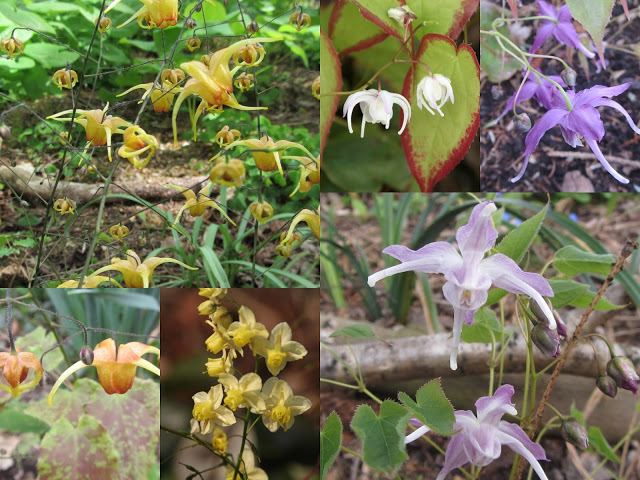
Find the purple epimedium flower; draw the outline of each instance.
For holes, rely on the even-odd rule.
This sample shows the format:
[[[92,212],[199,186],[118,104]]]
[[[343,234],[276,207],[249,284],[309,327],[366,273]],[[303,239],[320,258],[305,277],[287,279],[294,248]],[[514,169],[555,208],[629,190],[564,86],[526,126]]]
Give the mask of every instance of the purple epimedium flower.
[[[626,184],[630,181],[618,173],[608,162],[600,150],[598,144],[605,134],[604,124],[596,107],[607,106],[615,109],[622,113],[631,127],[639,135],[640,131],[626,110],[618,103],[609,98],[618,95],[629,89],[630,82],[613,87],[607,87],[598,85],[579,92],[567,91],[566,93],[572,105],[571,111],[562,96],[555,96],[552,101],[553,105],[528,132],[525,141],[524,161],[519,174],[510,181],[514,183],[521,179],[527,167],[529,158],[536,148],[543,135],[554,126],[559,125],[565,142],[573,147],[582,146],[581,137],[585,140],[604,168],[617,180],[622,183]]]
[[[550,17],[555,19],[557,23],[550,20],[542,20],[542,25],[538,28],[536,36],[529,52],[533,53],[540,48],[547,38],[552,35],[561,43],[581,50],[587,57],[592,58],[596,55],[586,48],[580,41],[578,35],[572,22],[572,15],[568,5],[564,5],[558,9],[542,0],[537,0],[539,15]]]
[[[368,283],[371,288],[381,279],[403,272],[414,271],[429,273],[443,273],[447,281],[442,288],[444,296],[454,307],[453,339],[451,348],[450,365],[453,370],[457,369],[457,353],[463,322],[468,325],[473,324],[475,312],[483,306],[488,297],[488,291],[492,284],[513,293],[527,295],[535,301],[548,319],[550,329],[556,329],[556,323],[550,308],[541,296],[553,296],[553,291],[547,280],[539,274],[523,272],[515,261],[503,254],[485,255],[495,244],[498,233],[491,223],[491,215],[498,209],[493,202],[483,202],[474,207],[468,223],[457,230],[456,238],[461,254],[448,242],[432,242],[415,251],[400,245],[387,246],[382,252],[403,262],[368,276]]]
[[[546,109],[552,108],[554,96],[560,95],[559,91],[553,83],[544,78],[531,73],[526,79],[516,99],[517,90],[508,100],[505,108],[501,115],[493,122],[496,123],[513,108],[514,104],[519,104],[531,98],[535,98],[538,103]],[[563,87],[567,86],[560,76],[551,75],[549,77]]]
[[[533,442],[519,425],[510,423],[501,419],[504,414],[516,415],[517,411],[511,400],[514,393],[513,386],[506,384],[497,389],[492,397],[481,397],[476,402],[477,417],[470,411],[455,411],[454,430],[460,431],[452,437],[446,449],[444,466],[438,475],[436,480],[443,480],[449,472],[467,463],[483,467],[500,457],[502,446],[506,446],[526,459],[531,465],[541,480],[548,480],[538,460],[548,461],[541,445]],[[430,429],[412,419],[411,423],[420,427],[405,438],[405,443],[411,442],[425,434]]]

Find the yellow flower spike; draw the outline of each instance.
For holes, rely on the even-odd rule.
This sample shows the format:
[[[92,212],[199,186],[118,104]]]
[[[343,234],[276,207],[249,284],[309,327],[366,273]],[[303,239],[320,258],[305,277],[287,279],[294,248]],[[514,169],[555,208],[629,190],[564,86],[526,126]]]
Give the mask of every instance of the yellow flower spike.
[[[257,336],[253,338],[254,350],[255,353],[265,358],[268,369],[272,375],[276,376],[283,370],[288,362],[298,360],[302,358],[307,354],[307,350],[302,344],[291,340],[292,336],[291,328],[285,321],[275,326],[271,332],[268,338]]]
[[[222,405],[223,395],[222,385],[219,384],[212,387],[208,393],[202,392],[198,392],[192,397],[194,401],[194,405],[192,413],[193,417],[199,424],[200,433],[206,434],[212,431],[214,426],[228,426],[235,423],[236,419],[232,411]]]
[[[321,77],[319,76],[313,81],[312,86],[312,92],[313,96],[319,100],[320,100],[320,93]]]
[[[293,231],[296,225],[302,221],[306,222],[309,227],[314,235],[319,239],[320,235],[320,217],[319,213],[313,211],[308,209],[303,209],[295,215],[288,230],[285,238],[281,240],[281,244],[289,244],[293,236]]]
[[[178,16],[178,0],[139,0],[145,5],[117,28],[121,28],[137,18],[140,28],[150,29],[156,27],[163,29],[177,24]],[[122,0],[115,0],[105,9],[105,13],[107,13]],[[141,22],[145,21],[146,25]]]
[[[230,129],[228,125],[226,125],[219,131],[218,131],[214,139],[214,140],[220,147],[229,145],[237,138],[241,138],[242,135],[240,131],[236,129]]]
[[[205,365],[207,369],[206,373],[210,376],[215,378],[222,374],[229,373],[233,370],[233,360],[232,356],[227,353],[227,349],[222,351],[222,356],[218,358],[209,358],[207,363]]]
[[[98,25],[98,30],[100,33],[104,33],[112,28],[112,20],[109,18],[105,16],[101,16],[93,23]]]
[[[259,202],[255,201],[250,206],[250,213],[259,223],[264,224],[268,220],[273,217],[274,213],[274,209],[269,203],[265,201]]]
[[[275,432],[280,426],[286,431],[294,424],[294,417],[306,412],[311,406],[311,402],[306,398],[302,396],[294,395],[291,388],[288,383],[275,377],[271,377],[264,384],[262,392],[265,398],[266,404],[266,411],[262,416],[263,423],[271,432]]]
[[[75,214],[76,202],[72,200],[65,196],[64,198],[58,199],[54,202],[53,209],[58,212],[62,215],[69,214]]]
[[[239,380],[232,374],[224,373],[218,376],[218,380],[219,384],[223,385],[225,393],[224,404],[233,411],[239,408],[250,408],[252,413],[262,413],[266,408],[264,399],[261,394],[262,384],[262,380],[259,375],[252,373],[245,374]]]
[[[186,45],[188,49],[192,52],[200,48],[201,46],[201,41],[199,38],[195,37],[191,37],[186,41]]]
[[[132,125],[125,130],[123,136],[124,140],[124,144],[118,151],[119,156],[127,159],[134,167],[139,168],[145,167],[158,147],[158,142],[155,136],[147,134],[142,128],[136,125]],[[145,159],[141,161],[140,156],[147,151],[148,153]]]
[[[78,81],[78,75],[74,70],[60,69],[53,74],[52,80],[55,85],[58,86],[61,91],[63,88],[72,89]]]
[[[234,83],[235,87],[239,89],[243,92],[248,90],[253,87],[255,79],[254,74],[247,74],[244,72],[235,79]]]
[[[216,164],[211,171],[209,175],[211,182],[221,185],[225,185],[231,187],[238,187],[243,185],[246,175],[246,170],[243,162],[236,158],[227,161],[222,157],[218,159]]]
[[[99,276],[87,277],[86,276],[81,288],[98,288],[100,284],[107,282],[116,286],[121,287],[119,283],[105,276],[101,276],[97,275]],[[79,282],[78,280],[69,280],[64,282],[57,286],[57,288],[78,288]]]
[[[165,69],[161,74],[161,79],[162,83],[167,83],[173,86],[185,80],[185,73],[181,69],[178,68],[174,69]]]
[[[233,95],[233,76],[229,66],[230,58],[240,49],[248,45],[264,42],[279,41],[283,38],[249,38],[237,42],[227,47],[210,54],[208,66],[204,62],[194,61],[184,63],[179,66],[192,77],[185,84],[173,107],[172,124],[174,135],[174,142],[177,147],[177,132],[176,119],[179,108],[184,99],[193,94],[197,95],[207,104],[208,108],[226,105],[232,108],[244,110],[256,110],[265,109],[265,107],[246,107],[239,104]]]
[[[42,377],[43,373],[42,367],[38,358],[33,354],[29,352],[0,352],[0,366],[4,378],[7,382],[7,384],[0,381],[0,389],[10,393],[15,398],[19,396],[22,391],[35,387]],[[28,375],[29,370],[34,370],[35,376],[31,381],[24,383]]]
[[[187,208],[192,216],[202,216],[205,212],[207,207],[212,207],[219,211],[224,218],[229,221],[232,225],[236,226],[236,225],[218,203],[213,200],[209,197],[213,185],[210,181],[202,188],[196,197],[195,193],[191,189],[171,184],[163,184],[166,186],[175,189],[184,195],[187,201],[183,207],[179,211],[174,222],[175,226],[183,213]]]
[[[151,257],[142,262],[137,254],[132,250],[128,250],[126,259],[113,258],[111,265],[102,267],[89,276],[93,277],[107,271],[119,271],[123,276],[125,285],[129,288],[148,288],[151,282],[154,270],[158,266],[165,263],[175,263],[190,270],[198,270],[198,267],[191,267],[178,260],[166,257]]]
[[[252,310],[245,306],[242,306],[239,310],[239,320],[234,322],[228,327],[227,332],[237,346],[241,348],[247,345],[256,337],[269,338],[269,333],[264,325],[256,321],[255,316]]]
[[[13,60],[15,56],[22,54],[24,50],[24,46],[23,42],[16,38],[12,37],[5,37],[0,42],[0,50],[4,53],[8,54],[10,60]]]
[[[229,465],[224,467],[227,471],[225,480],[268,480],[268,476],[264,470],[255,466],[255,458],[253,452],[250,450],[245,448],[242,454],[242,463],[241,461],[237,474],[234,467]]]
[[[129,234],[129,229],[127,226],[120,224],[116,225],[110,226],[109,233],[114,239],[121,241]]]
[[[206,297],[217,305],[219,305],[221,297],[227,294],[227,288],[200,288],[198,295],[201,296]]]
[[[311,19],[309,15],[301,12],[294,12],[290,17],[289,21],[289,25],[295,28],[298,32],[307,27],[311,24]]]
[[[82,360],[75,363],[62,373],[49,393],[48,400],[50,407],[54,395],[66,378],[85,367],[96,367],[100,383],[107,394],[124,394],[132,387],[135,379],[137,366],[143,368],[159,376],[160,369],[150,362],[140,357],[148,352],[159,356],[161,352],[158,348],[138,342],[132,342],[118,345],[117,355],[115,341],[111,338],[100,342],[93,350],[94,357],[92,365],[86,365]]]
[[[111,147],[111,138],[113,134],[124,134],[124,127],[129,127],[131,124],[119,117],[114,117],[107,114],[109,104],[108,102],[103,110],[85,110],[77,109],[74,122],[82,125],[85,129],[88,145],[98,146],[107,145],[109,162],[112,162]],[[58,121],[66,122],[71,121],[71,118],[57,118],[63,115],[72,113],[72,110],[66,110],[47,117],[47,119],[54,119]]]
[[[206,323],[213,327],[214,332],[204,341],[208,351],[214,354],[217,354],[224,350],[228,350],[232,358],[236,358],[238,353],[243,354],[242,349],[236,346],[232,338],[228,335],[227,330],[220,321],[215,323],[208,319],[205,323]]]
[[[228,446],[228,442],[226,433],[220,428],[216,427],[213,432],[212,442],[212,446],[215,453],[222,455],[227,451]]]
[[[246,67],[258,66],[264,58],[266,53],[264,47],[259,43],[254,44],[250,44],[242,47],[235,52],[233,56],[233,61],[237,66]]]

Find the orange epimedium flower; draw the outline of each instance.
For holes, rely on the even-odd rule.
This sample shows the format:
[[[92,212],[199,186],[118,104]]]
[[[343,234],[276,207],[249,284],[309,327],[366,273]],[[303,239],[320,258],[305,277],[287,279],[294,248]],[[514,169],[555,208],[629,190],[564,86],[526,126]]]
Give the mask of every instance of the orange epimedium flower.
[[[62,88],[72,89],[78,81],[78,77],[77,73],[73,70],[60,69],[54,73],[52,79],[53,83],[57,86],[62,90]]]
[[[287,234],[281,241],[281,245],[288,245],[293,239],[294,233],[294,229],[300,221],[306,222],[314,235],[319,239],[320,235],[320,214],[308,209],[304,209],[295,215],[287,232]]]
[[[213,184],[210,182],[201,189],[197,196],[192,190],[187,188],[169,184],[165,184],[165,186],[172,188],[182,193],[188,201],[185,204],[179,211],[173,224],[177,224],[183,212],[184,212],[187,208],[192,216],[202,216],[205,212],[207,207],[212,207],[219,211],[223,217],[236,227],[235,221],[234,223],[220,205],[209,197]]]
[[[151,101],[155,112],[164,113],[169,111],[173,103],[175,94],[179,92],[179,88],[165,80],[161,86],[156,84],[154,88],[153,83],[141,84],[135,86],[115,96],[122,96],[136,89],[142,89],[146,90],[138,103],[142,103],[147,96],[151,95]]]
[[[39,360],[34,354],[27,352],[0,352],[0,368],[2,368],[2,373],[7,384],[0,381],[0,389],[12,394],[14,398],[18,397],[22,391],[36,386],[42,377],[43,372],[41,364]],[[30,370],[34,370],[35,376],[31,381],[24,383]]]
[[[291,198],[298,190],[302,193],[308,192],[314,185],[320,182],[320,157],[317,162],[316,162],[307,157],[297,156],[284,156],[283,159],[290,159],[298,161],[301,164],[299,168],[300,172],[300,178],[298,184],[295,189],[290,195]]]
[[[165,263],[175,263],[190,270],[198,270],[198,268],[189,266],[175,259],[166,257],[151,257],[142,262],[137,254],[133,250],[128,250],[126,259],[113,258],[111,265],[106,266],[99,269],[88,277],[91,278],[107,271],[119,271],[123,276],[125,285],[130,288],[148,288],[152,278],[153,273],[156,267]]]
[[[250,212],[253,217],[260,223],[264,223],[268,220],[273,217],[274,213],[273,207],[266,201],[260,202],[253,202],[250,206]]]
[[[161,80],[164,84],[166,82],[172,86],[180,83],[185,80],[185,74],[182,70],[177,68],[178,69],[165,69],[161,74]]]
[[[289,21],[289,25],[295,28],[299,31],[307,27],[311,24],[311,19],[309,15],[301,12],[294,12],[290,17]]]
[[[124,133],[124,128],[131,126],[131,124],[119,117],[114,117],[107,114],[109,104],[107,104],[103,110],[85,110],[77,109],[75,117],[73,121],[83,126],[85,129],[88,145],[98,146],[107,145],[109,161],[112,161],[111,150],[111,138],[113,134],[120,134]],[[58,118],[62,115],[70,114],[74,110],[67,110],[47,117],[47,119],[54,119],[58,121],[66,122],[71,121],[71,118]]]
[[[200,39],[196,37],[192,37],[187,40],[186,43],[187,48],[192,52],[195,50],[199,49],[201,46],[201,41]]]
[[[255,44],[250,44],[242,47],[235,52],[233,56],[233,60],[236,65],[244,67],[258,66],[262,61],[266,53],[264,47],[259,43]]]
[[[220,157],[210,173],[209,177],[212,183],[234,187],[238,187],[243,184],[246,174],[246,170],[243,162],[236,158],[232,159],[227,162],[225,158]]]
[[[138,24],[141,28],[150,29],[154,27],[158,27],[163,29],[177,24],[178,16],[178,0],[139,0],[145,5],[117,28],[121,28],[129,23],[137,17]],[[122,0],[114,0],[105,10],[105,14],[121,1]]]
[[[226,124],[216,135],[214,140],[220,147],[225,146],[230,144],[234,141],[236,137],[239,138],[241,137],[241,132],[235,129],[231,129]]]
[[[158,147],[158,142],[155,137],[146,133],[143,129],[136,125],[127,128],[124,133],[124,145],[118,151],[119,157],[127,158],[134,167],[139,168],[145,167],[149,162],[151,157]],[[148,151],[147,157],[142,161],[139,156]]]
[[[255,78],[253,74],[248,74],[243,72],[235,79],[234,83],[235,87],[241,90],[242,92],[247,91],[254,85]]]
[[[110,338],[99,343],[93,350],[94,357],[91,365],[87,365],[81,360],[72,365],[63,372],[54,385],[48,397],[49,405],[52,405],[52,398],[64,380],[80,369],[91,366],[96,368],[99,380],[106,393],[110,395],[115,393],[122,394],[127,392],[133,385],[137,367],[143,368],[159,376],[160,369],[150,362],[140,357],[148,352],[159,356],[160,352],[158,348],[138,342],[132,342],[119,345],[117,353],[115,341]]]
[[[24,46],[23,42],[16,38],[12,37],[5,37],[0,42],[0,51],[7,54],[11,60],[16,56],[21,54],[24,50]]]
[[[321,78],[319,75],[314,81],[312,85],[312,92],[313,96],[319,100],[320,100],[320,96]]]
[[[77,203],[65,196],[64,198],[56,200],[53,205],[53,209],[58,212],[62,215],[67,214],[75,214],[76,204]]]

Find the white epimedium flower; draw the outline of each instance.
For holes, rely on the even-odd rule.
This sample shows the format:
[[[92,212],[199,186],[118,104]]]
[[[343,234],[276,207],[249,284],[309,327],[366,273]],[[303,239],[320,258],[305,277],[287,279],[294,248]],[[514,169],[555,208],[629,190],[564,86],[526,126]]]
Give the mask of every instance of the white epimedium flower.
[[[390,8],[388,11],[388,16],[393,19],[397,21],[404,28],[406,24],[409,21],[417,19],[417,17],[414,12],[412,12],[409,6],[405,5],[401,7]]]
[[[436,109],[440,115],[445,116],[441,109],[444,104],[450,100],[453,105],[454,101],[454,94],[451,85],[451,80],[446,76],[439,74],[435,74],[424,77],[417,86],[417,103],[420,110],[424,106],[428,112],[434,115]]]
[[[403,122],[398,134],[402,134],[411,116],[411,107],[406,98],[399,94],[392,93],[384,90],[371,89],[358,92],[349,96],[343,107],[343,117],[347,116],[349,132],[353,133],[351,118],[353,110],[358,103],[363,113],[363,117],[361,129],[361,138],[364,138],[364,133],[365,123],[383,123],[388,130],[390,122],[393,115],[393,104],[398,104],[402,108],[404,115]]]

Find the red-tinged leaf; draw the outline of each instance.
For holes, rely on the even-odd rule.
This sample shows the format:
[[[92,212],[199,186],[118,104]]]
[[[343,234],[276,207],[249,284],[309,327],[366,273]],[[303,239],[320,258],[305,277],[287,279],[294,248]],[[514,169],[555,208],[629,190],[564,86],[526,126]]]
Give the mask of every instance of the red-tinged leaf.
[[[330,39],[321,30],[320,45],[321,73],[321,95],[333,92],[337,92],[341,91],[342,85],[342,78],[340,62]],[[339,95],[329,95],[320,97],[320,121],[321,143],[320,154],[324,149],[327,139],[339,101]]]
[[[427,74],[426,68],[419,64],[409,70],[404,82],[403,95],[409,100],[412,110],[412,116],[407,128],[402,135],[402,143],[409,166],[423,191],[431,191],[434,185],[445,176],[461,161],[471,144],[479,126],[479,66],[474,52],[469,45],[463,44],[458,49],[452,40],[442,35],[430,34],[422,39],[416,58],[428,65],[434,73],[438,73],[450,78],[456,104],[447,103],[442,108],[444,116],[430,114],[425,110],[417,109],[417,85]]]
[[[623,9],[628,20],[629,22],[630,20],[630,13],[628,7],[627,0],[621,0],[621,1],[623,8]]]
[[[507,0],[507,2],[512,12],[513,16],[515,20],[518,20],[518,16],[516,0]]]
[[[38,472],[40,480],[58,480],[99,478],[110,479],[133,478],[121,476],[119,469],[118,454],[114,448],[114,444],[107,431],[93,416],[83,415],[75,428],[67,418],[59,418],[44,436],[41,443],[38,460]]]
[[[364,19],[361,14],[357,6],[347,0],[336,0],[335,5],[330,15],[328,29],[328,35],[332,42],[335,50],[341,56],[358,51],[366,49],[382,41],[390,35],[383,31],[376,25]]]
[[[590,35],[597,50],[601,63],[605,64],[603,45],[604,30],[610,19],[613,7],[613,0],[567,0],[567,4],[574,19],[580,22],[584,28]]]

